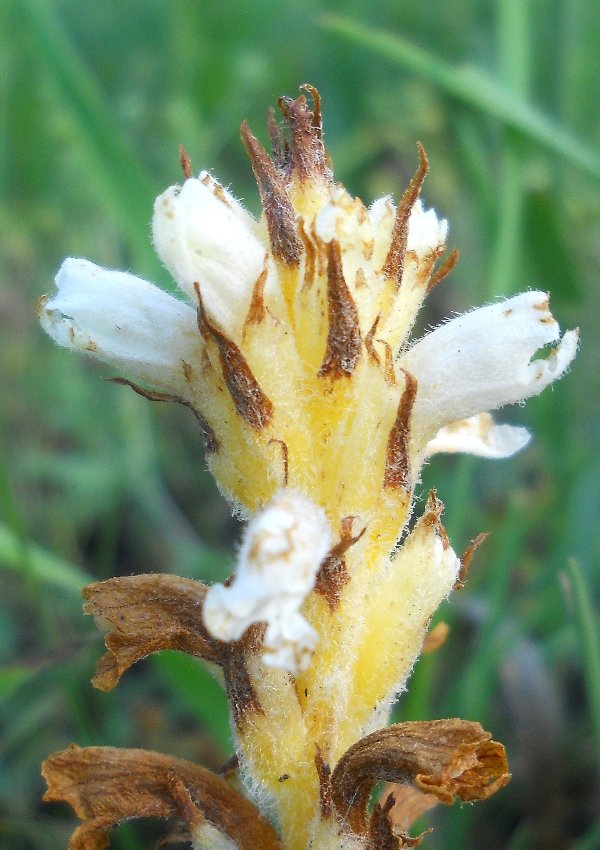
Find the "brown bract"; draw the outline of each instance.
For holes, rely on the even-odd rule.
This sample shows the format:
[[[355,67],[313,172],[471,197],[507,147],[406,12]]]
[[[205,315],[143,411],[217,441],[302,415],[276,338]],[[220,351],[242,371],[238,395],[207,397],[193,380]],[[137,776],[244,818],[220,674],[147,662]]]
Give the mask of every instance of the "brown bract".
[[[352,527],[355,516],[347,516],[342,519],[340,527],[340,540],[335,544],[322,562],[316,577],[314,589],[316,593],[323,596],[327,602],[329,609],[333,612],[339,603],[344,586],[350,581],[345,558],[346,551],[360,539],[365,532],[366,526],[356,535],[352,535]]]
[[[491,735],[477,723],[455,719],[421,722],[408,722],[377,731],[359,741],[344,754],[332,774],[332,799],[338,815],[348,831],[367,836],[369,829],[367,806],[372,789],[379,780],[411,784],[422,791],[436,796],[442,803],[449,804],[456,798],[466,801],[485,799],[507,784],[510,778],[503,746],[491,740]]]
[[[308,92],[313,100],[314,108],[310,109],[304,96],[294,99],[286,96],[279,98],[278,104],[283,116],[284,124],[275,135],[271,131],[271,138],[279,141],[279,145],[273,145],[275,161],[283,172],[289,169],[288,177],[295,176],[301,183],[308,179],[329,178],[329,172],[326,159],[326,154],[322,139],[321,100],[317,88],[305,83],[300,88]],[[283,129],[289,130],[292,143],[287,146],[283,137]],[[285,151],[284,157],[278,160],[277,149]]]
[[[455,587],[458,590],[464,588],[464,584],[474,555],[479,547],[487,538],[489,534],[483,531],[474,538],[460,558],[460,564],[461,564]]]
[[[332,183],[332,176],[327,163],[327,157],[323,141],[320,100],[318,92],[314,87],[307,84],[300,87],[312,97],[313,107],[311,111],[304,94],[296,99],[285,97],[279,98],[278,105],[284,120],[278,124],[272,110],[269,115],[269,132],[272,150],[272,159],[244,121],[241,127],[241,136],[253,168],[269,233],[270,242],[274,258],[290,268],[298,266],[306,246],[292,198],[293,188],[312,180],[325,184]]]
[[[198,301],[198,308],[197,312],[199,329],[206,340],[213,340],[218,350],[224,379],[236,409],[240,416],[253,428],[258,431],[267,426],[273,416],[273,405],[260,386],[239,347],[210,321],[204,309],[199,284],[195,284]]]
[[[430,292],[450,274],[456,266],[459,260],[460,255],[458,249],[453,249],[444,260],[436,271],[432,274],[429,282],[427,291]]]
[[[105,642],[108,651],[99,661],[92,682],[97,689],[108,691],[115,687],[123,673],[137,661],[154,652],[168,649],[185,652],[195,657],[218,665],[222,668],[228,694],[236,722],[240,722],[245,714],[261,710],[246,669],[246,652],[254,652],[259,643],[259,629],[252,630],[242,641],[224,643],[210,636],[202,621],[202,607],[207,587],[200,582],[176,576],[160,574],[149,574],[116,578],[90,585],[83,589],[84,613],[94,615],[100,628],[106,631]]]
[[[399,288],[403,273],[408,237],[408,223],[412,209],[419,196],[423,184],[429,168],[427,156],[423,147],[419,141],[417,145],[420,159],[418,168],[405,191],[396,211],[391,243],[382,271],[387,277],[395,280]]]
[[[333,240],[328,246],[328,265],[327,269],[328,287],[327,291],[329,326],[326,353],[318,374],[323,377],[328,376],[336,379],[352,375],[361,354],[362,346],[357,308],[343,276],[341,249],[337,241]]]
[[[229,838],[242,850],[281,850],[281,845],[273,828],[245,798],[229,786],[226,781],[209,771],[184,760],[145,750],[100,747],[82,748],[73,745],[47,758],[42,767],[42,773],[48,785],[44,800],[52,802],[66,801],[83,822],[74,832],[69,843],[69,850],[103,850],[108,846],[110,829],[125,820],[142,817],[174,817],[184,820],[192,833],[206,821]]]
[[[409,460],[409,450],[410,420],[417,392],[417,381],[407,370],[403,370],[405,377],[405,388],[399,402],[396,418],[389,435],[383,486],[395,489],[402,488],[408,492],[411,488],[411,480]]]
[[[283,173],[269,157],[266,151],[244,122],[241,127],[241,136],[251,162],[268,228],[271,247],[275,258],[289,266],[298,266],[302,254],[302,244],[297,234],[295,222],[295,211],[287,190],[287,175]]]
[[[437,496],[436,490],[432,488],[429,492],[422,521],[435,529],[436,533],[441,537],[444,548],[448,548],[450,545],[447,533],[441,521],[442,516],[445,508],[444,504]]]
[[[218,642],[207,633],[201,615],[206,588],[202,583],[186,578],[160,574],[151,574],[115,578],[87,586],[82,592],[85,600],[84,613],[94,615],[99,626],[104,630],[109,627],[105,640],[108,651],[100,660],[93,681],[94,687],[106,691],[115,687],[123,673],[137,661],[150,653],[167,649],[179,650],[218,664],[221,658]]]
[[[150,401],[163,402],[172,402],[181,404],[191,410],[194,414],[200,426],[204,441],[206,454],[218,452],[219,448],[219,442],[214,431],[209,425],[204,416],[187,400],[175,395],[150,390],[139,385],[127,379],[119,378],[111,378],[109,382],[130,387],[134,392]],[[187,364],[183,364],[184,371]]]

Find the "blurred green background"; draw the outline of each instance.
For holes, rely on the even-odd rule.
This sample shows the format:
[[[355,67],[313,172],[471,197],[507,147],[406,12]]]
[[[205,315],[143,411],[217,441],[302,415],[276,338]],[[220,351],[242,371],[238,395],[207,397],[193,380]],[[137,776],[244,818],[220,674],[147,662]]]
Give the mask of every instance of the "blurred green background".
[[[148,230],[154,196],[180,178],[176,145],[184,143],[197,169],[209,168],[256,212],[258,199],[237,131],[244,117],[264,140],[267,107],[305,81],[317,85],[323,98],[326,136],[338,179],[367,202],[386,192],[401,193],[417,163],[415,140],[422,140],[432,164],[423,197],[451,222],[451,244],[461,247],[461,264],[428,301],[422,327],[460,310],[530,287],[551,291],[554,313],[564,327],[581,326],[583,343],[571,374],[537,400],[501,413],[502,420],[527,425],[534,433],[533,444],[509,462],[437,457],[425,471],[423,489],[435,484],[447,507],[446,525],[458,552],[482,529],[493,533],[476,557],[467,587],[439,612],[451,625],[451,636],[441,651],[418,662],[410,688],[396,710],[397,720],[457,715],[479,720],[507,745],[514,782],[488,803],[439,811],[425,846],[435,849],[590,850],[600,847],[600,660],[594,607],[599,588],[600,453],[600,377],[596,323],[600,308],[600,59],[600,5],[594,0],[401,0],[298,2],[291,0],[101,0],[4,0],[0,8],[1,282],[0,287],[2,464],[0,468],[0,845],[7,850],[64,849],[75,820],[68,808],[41,804],[40,760],[69,742],[150,747],[216,766],[231,752],[224,699],[217,685],[189,657],[165,654],[139,664],[112,694],[100,694],[88,684],[103,643],[92,622],[81,617],[79,588],[92,578],[156,570],[209,579],[227,574],[239,530],[205,470],[201,437],[189,411],[150,403],[104,380],[111,372],[54,347],[37,326],[35,307],[65,255],[81,256],[173,286],[152,253]],[[112,846],[126,850],[153,847],[148,824],[119,829]]]

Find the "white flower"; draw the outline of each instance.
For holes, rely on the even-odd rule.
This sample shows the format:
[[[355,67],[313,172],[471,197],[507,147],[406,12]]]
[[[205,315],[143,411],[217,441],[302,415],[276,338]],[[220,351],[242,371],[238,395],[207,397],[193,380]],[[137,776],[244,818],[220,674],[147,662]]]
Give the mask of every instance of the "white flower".
[[[236,576],[230,585],[215,584],[207,591],[203,608],[203,616],[206,627],[213,636],[224,641],[238,640],[252,624],[262,622],[267,624],[263,648],[263,659],[268,665],[294,672],[305,668],[318,639],[317,633],[300,613],[301,606],[313,588],[319,567],[332,544],[331,532],[324,511],[300,493],[282,489],[273,498],[270,503],[248,523],[239,555]]]
[[[215,181],[205,174],[199,179],[189,177],[182,186],[172,186],[156,199],[154,210],[153,237],[156,251],[181,289],[192,301],[196,301],[195,284],[200,286],[205,305],[219,326],[226,329],[236,338],[240,336],[254,283],[264,267],[266,250],[255,234],[256,225],[242,207]]]
[[[153,227],[155,248],[181,288],[182,301],[129,274],[104,270],[82,260],[66,260],[56,279],[57,293],[41,300],[41,324],[59,344],[102,359],[143,389],[181,400],[193,408],[204,426],[211,468],[222,489],[250,513],[269,500],[279,485],[295,486],[325,506],[335,527],[351,513],[369,522],[368,500],[379,499],[381,481],[412,489],[423,461],[436,452],[468,452],[487,457],[505,457],[523,447],[529,438],[525,429],[495,424],[487,412],[535,395],[566,371],[577,350],[577,331],[561,335],[544,293],[528,292],[452,319],[411,345],[407,340],[417,312],[435,276],[434,266],[444,248],[449,226],[418,198],[428,163],[421,147],[419,169],[397,207],[385,196],[368,209],[341,186],[330,181],[325,160],[319,160],[320,129],[313,138],[295,137],[298,182],[291,181],[287,157],[271,162],[246,129],[244,133],[263,200],[264,215],[259,223],[209,174],[186,178],[182,187],[170,187],[156,200]],[[347,441],[335,398],[355,421],[350,443],[358,457],[368,458],[357,482],[341,468],[330,477],[329,468]],[[410,379],[414,390],[402,422],[397,422],[403,388]],[[312,463],[308,447],[316,440],[321,444]],[[558,344],[545,358],[535,354],[549,344]],[[321,493],[321,478],[326,472],[329,490]]]
[[[198,333],[195,310],[149,283],[128,273],[103,269],[86,260],[70,258],[65,260],[56,278],[56,294],[42,298],[39,307],[40,321],[45,331],[60,345],[92,356],[108,363],[120,373],[162,392],[177,395],[186,393],[182,362],[191,363],[199,359],[203,344]]]
[[[569,331],[561,339],[559,326],[550,313],[547,294],[533,290],[455,318],[426,335],[400,358],[399,365],[417,379],[418,391],[411,420],[411,441],[418,452],[445,426],[509,404],[517,403],[537,394],[564,373],[577,353],[578,331]],[[480,438],[473,432],[470,441],[464,431],[462,445],[455,443],[458,448],[480,454]],[[550,343],[559,343],[545,359],[533,359],[537,351]],[[505,444],[515,450],[523,445],[522,437]],[[447,431],[438,442],[441,447]]]

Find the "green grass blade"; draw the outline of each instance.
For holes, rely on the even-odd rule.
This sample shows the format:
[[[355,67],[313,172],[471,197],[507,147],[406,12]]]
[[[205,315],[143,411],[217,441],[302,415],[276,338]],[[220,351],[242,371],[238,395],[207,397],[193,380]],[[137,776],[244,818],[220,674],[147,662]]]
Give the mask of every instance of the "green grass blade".
[[[575,616],[581,645],[584,675],[597,760],[597,764],[600,765],[600,640],[597,627],[598,619],[594,612],[590,594],[584,575],[575,559],[571,559],[568,564],[568,576],[573,598]]]
[[[40,582],[51,585],[77,595],[85,585],[91,582],[92,578],[79,568],[35,545],[27,544],[27,570]],[[13,571],[22,573],[24,569],[22,542],[17,535],[5,525],[0,523],[0,566]]]
[[[497,37],[499,49],[499,70],[506,87],[525,98],[529,87],[531,54],[529,32],[529,11],[527,5],[518,0],[499,0],[497,7]]]
[[[499,295],[508,295],[514,291],[519,272],[525,197],[525,187],[523,176],[522,140],[514,130],[505,128],[501,157],[501,168],[498,189],[498,222],[490,270],[487,296],[490,300]],[[527,7],[519,0],[502,0],[498,3],[497,34],[499,58],[498,64],[500,76],[505,86],[516,95],[526,99],[529,79],[529,32]]]
[[[151,274],[159,268],[148,238],[147,225],[156,191],[148,175],[134,154],[133,146],[121,133],[118,123],[97,81],[71,41],[53,4],[34,0],[21,0],[31,35],[36,39],[40,54],[54,80],[63,103],[69,110],[88,158],[95,170],[94,190],[105,196],[120,226],[143,273]]]
[[[322,27],[329,31],[369,49],[422,77],[449,95],[469,106],[500,121],[506,126],[520,132],[534,142],[582,169],[595,177],[600,179],[600,159],[595,152],[582,143],[566,129],[529,104],[519,95],[498,82],[484,70],[473,65],[457,67],[438,59],[423,49],[398,36],[367,27],[338,15],[324,15],[319,18]]]
[[[0,704],[11,696],[20,686],[28,681],[34,676],[37,671],[24,665],[13,665],[9,667],[0,668]]]

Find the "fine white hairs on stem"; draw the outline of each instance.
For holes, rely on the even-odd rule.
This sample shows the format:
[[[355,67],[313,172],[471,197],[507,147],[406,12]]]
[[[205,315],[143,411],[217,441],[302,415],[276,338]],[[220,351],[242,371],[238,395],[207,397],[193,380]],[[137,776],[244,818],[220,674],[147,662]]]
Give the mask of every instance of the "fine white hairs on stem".
[[[204,600],[203,616],[206,627],[213,636],[223,641],[238,640],[251,624],[263,622],[267,625],[263,647],[263,659],[266,664],[296,673],[307,666],[319,636],[302,615],[299,609],[314,585],[319,566],[332,545],[331,530],[323,510],[299,492],[283,489],[249,522],[240,549],[236,575],[230,585],[215,584],[209,589]]]

